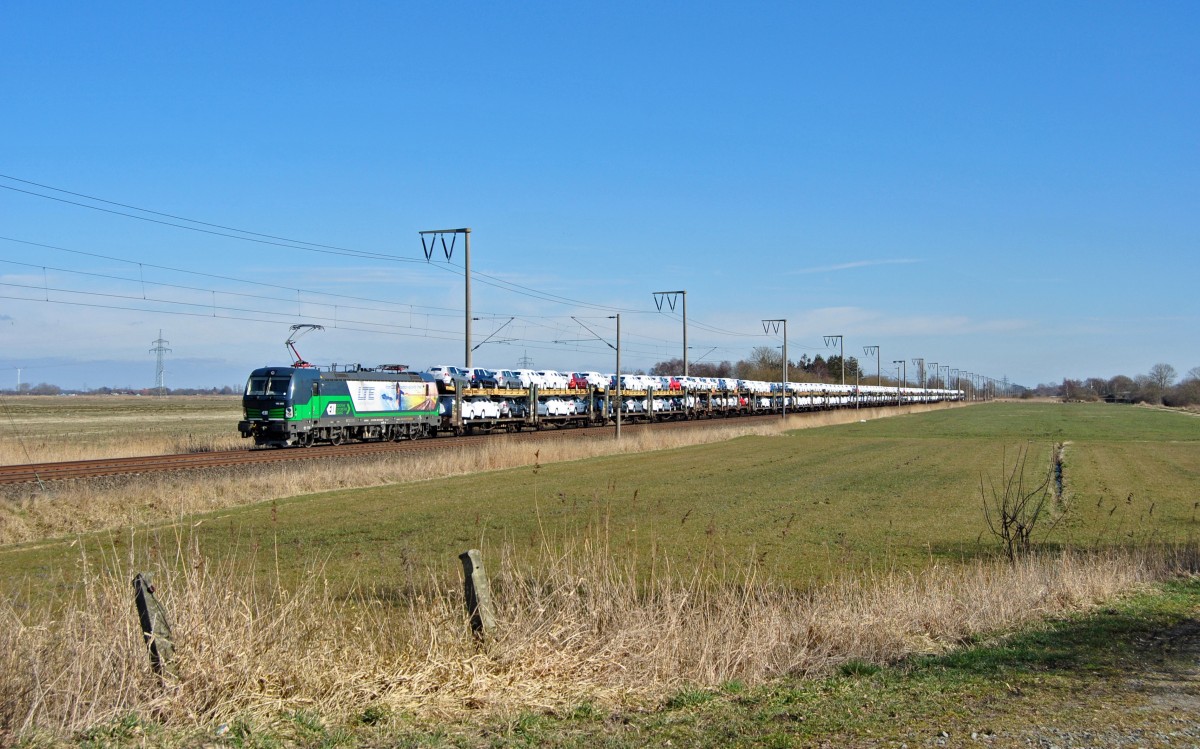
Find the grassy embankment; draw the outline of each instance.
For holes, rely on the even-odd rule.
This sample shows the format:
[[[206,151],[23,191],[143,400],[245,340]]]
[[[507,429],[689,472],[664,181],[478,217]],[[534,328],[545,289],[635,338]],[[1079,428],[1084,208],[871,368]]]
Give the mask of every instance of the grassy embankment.
[[[544,441],[533,447],[498,438],[476,447],[444,448],[423,454],[365,456],[360,459],[248,466],[219,470],[157,474],[83,482],[54,482],[0,487],[0,545],[133,526],[175,521],[179,518],[223,508],[338,489],[391,485],[521,466],[619,454],[637,454],[691,445],[726,441],[742,435],[777,435],[784,431],[858,421],[859,415],[848,410],[792,415],[786,420],[748,425],[739,419],[707,424],[699,428],[649,433],[627,433],[620,443],[612,441],[611,430],[571,431],[573,439]],[[15,398],[26,413],[20,422],[6,425],[11,447],[22,454],[17,460],[9,450],[10,462],[19,463],[120,455],[124,445],[133,454],[159,454],[233,446],[236,421],[241,415],[229,398],[165,399],[130,398],[94,398],[81,410],[75,408],[76,398]],[[871,419],[895,412],[891,407],[870,411]],[[915,413],[947,406],[919,406],[908,409]]]
[[[343,727],[372,714],[395,729],[473,708],[491,719],[540,722],[539,714],[575,715],[603,734],[607,711],[666,704],[667,712],[698,702],[735,706],[750,689],[748,709],[760,711],[776,689],[805,691],[818,682],[775,682],[842,669],[858,673],[1003,631],[1057,611],[1070,611],[1170,573],[1174,560],[1146,553],[1046,557],[1013,571],[988,559],[979,504],[979,474],[1001,475],[1001,453],[1027,443],[1041,471],[1055,442],[1066,442],[1066,516],[1053,534],[1054,543],[1091,548],[1185,542],[1194,537],[1200,437],[1192,420],[1167,413],[1113,407],[1000,404],[640,455],[604,458],[352,492],[322,494],[191,519],[174,528],[108,535],[0,553],[10,610],[4,620],[4,650],[13,673],[37,653],[63,669],[53,686],[28,680],[30,724],[57,730],[108,722],[122,714],[153,715],[178,730],[232,720],[242,735],[272,724],[266,736],[287,734],[295,721]],[[156,569],[165,600],[178,622],[183,683],[173,698],[163,697],[146,675],[133,622],[114,633],[110,618],[127,617],[131,570]],[[454,556],[468,546],[481,546],[493,561],[505,633],[495,647],[479,652],[462,633]],[[48,596],[75,616],[60,616],[54,632],[36,616]],[[122,688],[81,695],[100,671],[119,676]],[[558,741],[576,731],[572,718],[546,729]],[[25,714],[4,715],[9,730],[21,729]],[[61,625],[84,638],[64,648]]]
[[[980,477],[1000,482],[1005,454],[1010,464],[1020,446],[1030,447],[1030,473],[1046,469],[1053,444],[1065,442],[1064,473],[1070,516],[1059,524],[1049,541],[1087,547],[1135,541],[1183,542],[1195,536],[1200,465],[1200,425],[1187,416],[1121,406],[990,404],[975,407],[656,451],[548,464],[536,457],[554,446],[504,447],[537,465],[375,487],[356,492],[328,491],[188,518],[205,552],[217,556],[252,545],[280,548],[278,564],[287,583],[320,556],[330,579],[387,582],[405,568],[445,567],[465,548],[476,546],[538,551],[546,540],[588,537],[600,526],[611,548],[649,560],[654,550],[683,566],[705,554],[739,565],[755,560],[776,579],[797,583],[837,571],[888,568],[917,569],[931,562],[961,561],[994,548],[982,522],[979,491]],[[57,568],[62,544],[21,555],[36,567],[38,558]],[[121,531],[109,537],[118,548],[128,547],[128,533]],[[188,489],[203,494],[208,478],[201,474]],[[280,473],[301,473],[310,469],[287,466]],[[358,464],[332,469],[352,475]],[[238,501],[255,501],[248,491]],[[451,463],[455,455],[434,458]]]

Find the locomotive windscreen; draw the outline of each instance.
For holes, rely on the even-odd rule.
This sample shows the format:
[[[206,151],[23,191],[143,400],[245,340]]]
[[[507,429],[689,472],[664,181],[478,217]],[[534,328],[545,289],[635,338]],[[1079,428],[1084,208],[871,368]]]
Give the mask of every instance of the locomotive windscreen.
[[[246,391],[246,395],[276,395],[283,396],[287,394],[290,378],[286,377],[251,377],[248,382]]]

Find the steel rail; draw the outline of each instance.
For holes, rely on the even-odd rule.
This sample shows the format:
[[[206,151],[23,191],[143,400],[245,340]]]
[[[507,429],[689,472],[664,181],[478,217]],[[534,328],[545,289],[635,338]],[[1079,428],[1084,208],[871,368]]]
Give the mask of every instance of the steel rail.
[[[551,439],[576,438],[610,439],[608,428],[592,428],[565,426],[561,428],[510,433],[482,434],[391,442],[372,442],[279,449],[242,449],[223,451],[0,466],[0,485],[121,476],[191,470],[201,470],[288,462],[408,454],[468,447],[498,440],[513,442],[537,442]],[[625,426],[631,433],[651,429],[706,428],[715,424],[749,425],[761,422],[775,423],[779,419],[768,416],[729,417],[696,420],[651,422]]]

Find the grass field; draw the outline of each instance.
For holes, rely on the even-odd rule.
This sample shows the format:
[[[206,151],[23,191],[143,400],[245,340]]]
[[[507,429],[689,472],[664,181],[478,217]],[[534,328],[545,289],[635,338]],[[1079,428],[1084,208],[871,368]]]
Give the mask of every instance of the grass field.
[[[502,436],[468,448],[442,444],[442,449],[421,453],[378,455],[332,461],[315,459],[311,462],[267,464],[201,472],[173,472],[82,482],[63,481],[0,486],[0,545],[177,521],[180,517],[325,491],[392,485],[495,470],[612,455],[630,455],[694,445],[729,441],[740,436],[772,436],[787,431],[859,421],[853,411],[827,411],[791,415],[785,420],[725,420],[687,429],[627,432],[621,442],[613,441],[611,429],[571,430],[571,439],[548,439],[533,447],[513,443]],[[961,405],[906,406],[907,413],[919,413]],[[149,452],[165,452],[171,445],[163,442],[139,444]],[[115,423],[128,417],[119,402],[114,402],[115,413],[108,418]],[[119,449],[115,435],[137,430],[126,423],[110,440],[109,449]],[[895,413],[895,406],[871,410],[872,419]]]
[[[230,449],[244,444],[235,425],[241,417],[240,397],[233,396],[177,396],[161,397],[116,396],[5,396],[0,399],[0,465],[8,465]]]
[[[1071,404],[987,404],[981,406],[651,452],[519,468],[346,492],[326,492],[189,518],[188,524],[208,553],[218,556],[253,546],[267,549],[260,572],[280,570],[292,582],[319,557],[335,585],[387,584],[415,568],[453,570],[457,554],[468,547],[537,553],[545,543],[594,536],[599,528],[613,549],[646,562],[663,555],[679,564],[757,562],[779,580],[797,584],[849,570],[890,568],[917,569],[932,563],[969,559],[997,548],[986,531],[980,507],[980,479],[1000,481],[1006,454],[1010,463],[1018,448],[1029,447],[1029,473],[1048,471],[1052,445],[1065,442],[1064,471],[1068,516],[1047,540],[1087,547],[1150,541],[1183,542],[1200,535],[1200,420],[1182,414],[1118,406]],[[50,575],[63,568],[65,543],[0,555],[0,571],[14,564]],[[107,542],[128,547],[129,534],[120,531]]]
[[[1154,550],[1195,542],[1200,484],[1200,420],[1185,414],[1105,405],[1002,403],[630,455],[600,457],[349,491],[327,492],[182,518],[173,524],[0,549],[0,585],[8,602],[0,643],[14,673],[24,661],[21,649],[62,650],[38,612],[58,611],[57,624],[96,638],[93,648],[122,653],[119,673],[129,689],[88,714],[103,722],[122,709],[140,714],[153,684],[146,681],[135,629],[107,635],[99,612],[128,613],[128,580],[138,568],[157,572],[168,605],[208,656],[213,671],[187,688],[213,690],[190,707],[192,719],[151,700],[173,721],[229,719],[231,710],[255,725],[314,704],[322,726],[375,706],[389,717],[475,708],[506,715],[537,704],[556,716],[568,705],[660,704],[697,690],[718,705],[723,682],[764,690],[772,679],[863,664],[866,671],[924,652],[934,652],[1053,613],[1085,607],[1194,562]],[[1022,572],[998,563],[980,511],[980,481],[998,480],[1018,449],[1028,448],[1030,474],[1047,472],[1054,445],[1063,443],[1065,493],[1048,548],[1134,550],[1128,553],[1049,556]],[[482,547],[493,569],[509,634],[501,651],[477,653],[461,631],[457,554],[469,547]],[[60,707],[45,724],[79,726],[79,717]],[[103,655],[77,656],[112,671]],[[242,671],[226,674],[224,661],[242,664]],[[228,710],[209,703],[224,691]]]

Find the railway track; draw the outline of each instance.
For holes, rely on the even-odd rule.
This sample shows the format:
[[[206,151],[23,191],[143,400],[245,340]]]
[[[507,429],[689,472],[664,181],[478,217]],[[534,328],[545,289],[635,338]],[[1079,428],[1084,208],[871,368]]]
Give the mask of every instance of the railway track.
[[[361,457],[391,454],[412,454],[498,442],[534,442],[549,440],[600,438],[613,435],[613,427],[595,428],[569,428],[502,434],[482,434],[398,442],[374,442],[286,449],[244,449],[227,451],[0,466],[0,485],[123,476],[291,462]],[[717,424],[750,425],[780,420],[778,415],[688,421],[673,421],[622,425],[622,434],[635,434],[641,431],[704,428]]]

